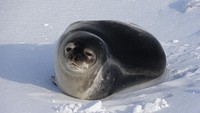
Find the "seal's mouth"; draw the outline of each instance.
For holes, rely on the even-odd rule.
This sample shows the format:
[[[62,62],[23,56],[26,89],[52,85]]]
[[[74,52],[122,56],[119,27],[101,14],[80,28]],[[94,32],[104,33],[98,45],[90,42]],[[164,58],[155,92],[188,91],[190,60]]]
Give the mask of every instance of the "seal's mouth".
[[[78,67],[78,65],[76,63],[72,62],[71,65]]]
[[[88,64],[84,62],[81,64],[77,64],[73,62],[72,62],[70,63],[69,64],[69,68],[74,71],[83,71],[88,69],[89,68],[89,64]]]

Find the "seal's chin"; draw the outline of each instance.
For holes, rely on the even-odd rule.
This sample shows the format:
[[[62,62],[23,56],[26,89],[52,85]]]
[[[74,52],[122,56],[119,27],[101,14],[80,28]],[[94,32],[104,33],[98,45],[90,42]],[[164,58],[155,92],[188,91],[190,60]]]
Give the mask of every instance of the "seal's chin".
[[[83,72],[88,69],[89,69],[89,64],[88,64],[84,62],[80,64],[77,64],[73,62],[72,62],[68,64],[69,69],[73,71]]]

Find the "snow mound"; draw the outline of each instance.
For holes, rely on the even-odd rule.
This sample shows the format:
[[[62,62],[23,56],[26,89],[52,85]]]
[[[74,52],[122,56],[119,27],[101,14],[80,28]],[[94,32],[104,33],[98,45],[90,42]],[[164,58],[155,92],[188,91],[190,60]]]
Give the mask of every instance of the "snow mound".
[[[174,2],[169,5],[171,8],[175,9],[180,12],[185,13],[185,12],[189,12],[195,9],[200,8],[200,0],[178,0]]]
[[[166,100],[164,99],[158,98],[154,101],[156,102],[151,103],[147,103],[143,105],[138,105],[133,109],[133,113],[151,113],[161,110],[163,108],[169,107],[169,106]]]
[[[60,105],[60,106],[56,108],[56,111],[59,113],[107,113],[109,112],[104,112],[104,109],[102,109],[102,102],[100,101],[93,101],[87,104],[82,106],[82,105],[81,103],[75,104],[66,104]]]
[[[193,9],[200,8],[200,0],[189,0],[187,4],[186,11],[192,10]]]
[[[56,111],[59,113],[77,113],[79,108],[82,106],[79,102],[78,104],[66,104],[60,105],[60,106],[56,108]]]

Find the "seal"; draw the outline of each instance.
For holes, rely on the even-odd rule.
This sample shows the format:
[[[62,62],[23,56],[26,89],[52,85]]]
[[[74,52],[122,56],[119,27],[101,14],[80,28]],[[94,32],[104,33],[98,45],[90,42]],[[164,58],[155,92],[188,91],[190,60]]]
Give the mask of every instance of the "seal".
[[[138,26],[136,25],[118,21],[106,20],[100,21],[79,21],[72,24],[68,27],[58,40],[56,56],[55,63],[55,68],[56,74],[55,79],[56,83],[61,90],[66,94],[70,96],[82,99],[100,99],[104,98],[108,96],[121,87],[131,84],[138,83],[138,81],[149,80],[155,79],[163,74],[165,70],[166,66],[166,57],[163,48],[155,37]]]

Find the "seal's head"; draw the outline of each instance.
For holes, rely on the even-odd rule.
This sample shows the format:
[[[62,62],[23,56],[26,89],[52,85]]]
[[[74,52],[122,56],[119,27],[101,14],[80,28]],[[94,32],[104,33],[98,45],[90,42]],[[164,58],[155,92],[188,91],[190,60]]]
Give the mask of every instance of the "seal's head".
[[[107,46],[103,40],[102,40],[96,35],[92,33],[85,31],[74,31],[72,32],[66,32],[68,33],[62,35],[59,41],[57,49],[56,64],[56,78],[58,85],[65,93],[74,97],[86,99],[90,99],[90,96],[95,92],[99,90],[99,88],[95,88],[101,84],[99,77],[101,76],[101,71],[103,66],[106,62],[109,56],[108,57],[109,54]]]
[[[97,66],[97,64],[101,64],[100,65],[106,60],[107,56],[107,48],[105,47],[105,43],[97,36],[91,33],[83,31],[77,31],[79,32],[72,33],[69,35],[68,35],[66,39],[67,39],[66,42],[63,43],[66,44],[62,47],[65,47],[61,50],[63,50],[63,57],[65,62],[64,62],[66,67],[69,70],[73,72],[79,73],[86,72],[92,69],[92,70],[94,70],[93,68]]]
[[[67,65],[70,70],[77,71],[84,71],[92,67],[95,63],[100,54],[99,53],[97,50],[101,49],[94,46],[98,44],[96,41],[89,38],[87,39],[81,38],[79,39],[73,40],[68,43],[67,44],[64,50],[64,53]]]

